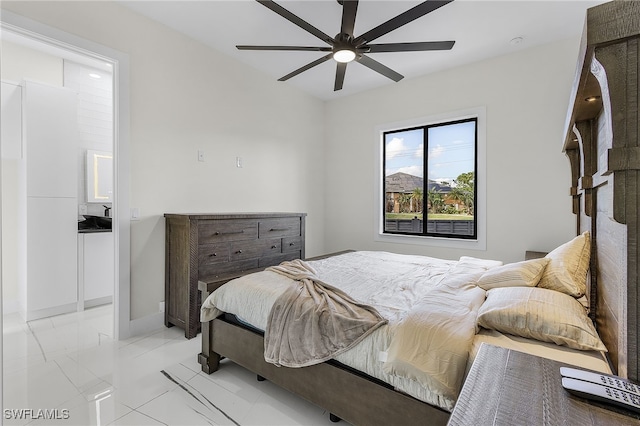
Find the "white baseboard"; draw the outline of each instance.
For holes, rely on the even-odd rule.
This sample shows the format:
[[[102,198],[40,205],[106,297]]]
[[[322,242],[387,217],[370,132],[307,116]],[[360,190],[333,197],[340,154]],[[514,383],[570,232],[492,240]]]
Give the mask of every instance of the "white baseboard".
[[[103,297],[90,300],[85,300],[84,303],[84,309],[86,309],[106,304],[110,304],[113,303],[113,297],[111,296],[107,296]]]
[[[49,317],[62,314],[69,313],[77,311],[77,301],[72,303],[38,310],[27,310],[27,312],[23,314],[23,319],[26,321],[31,321]]]
[[[130,337],[145,334],[159,329],[164,327],[164,312],[159,312],[157,313],[140,318],[136,319],[130,321]]]

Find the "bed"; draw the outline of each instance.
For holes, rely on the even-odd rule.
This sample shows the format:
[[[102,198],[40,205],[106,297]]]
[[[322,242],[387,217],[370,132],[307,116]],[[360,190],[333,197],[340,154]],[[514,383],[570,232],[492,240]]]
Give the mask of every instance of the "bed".
[[[231,281],[207,297],[202,306],[202,320],[215,328],[207,341],[216,347],[216,352],[298,394],[298,379],[309,388],[305,397],[329,410],[334,418],[344,418],[355,424],[410,424],[431,411],[430,418],[437,414],[439,419],[433,423],[444,423],[453,407],[466,372],[482,342],[528,351],[600,371],[610,372],[601,343],[583,305],[576,299],[562,292],[536,288],[551,258],[534,259],[507,265],[500,262],[464,256],[456,261],[383,252],[353,251],[301,262],[308,266],[319,281],[340,288],[360,302],[374,307],[386,321],[346,350],[337,351],[326,364],[316,364],[325,360],[312,353],[310,365],[304,357],[295,365],[289,365],[290,355],[274,357],[269,350],[268,324],[286,292],[299,286],[299,282],[273,268]],[[522,301],[528,301],[534,296],[526,292],[532,289],[557,295],[562,315],[567,310],[564,304],[571,303],[578,316],[577,328],[586,329],[586,334],[578,338],[580,350],[528,338],[506,335],[502,326],[512,333],[519,314],[511,312],[517,295],[508,294],[509,304],[506,311],[500,295],[503,290],[521,291]],[[586,284],[589,243],[586,233],[572,240],[572,257],[584,259],[580,274]],[[415,408],[400,410],[396,404],[371,406],[373,401],[387,400],[389,394],[425,409],[414,418],[407,417]],[[234,328],[243,328],[247,341],[232,349],[218,334]],[[366,395],[357,405],[366,408],[366,419],[352,415],[354,395]],[[355,374],[367,385],[359,384],[346,399],[342,390]],[[327,397],[337,401],[317,401],[323,380],[328,380]],[[340,371],[339,380],[324,377],[327,366]],[[365,387],[374,387],[382,395],[372,398],[362,392]],[[308,347],[313,344],[304,339],[299,344],[297,334],[292,345]],[[553,321],[575,325],[573,318],[558,320],[554,311]],[[573,263],[564,255],[557,261],[563,265]],[[547,318],[551,313],[537,311],[535,317]],[[477,327],[476,317],[485,319],[482,330]],[[316,368],[319,377],[308,378]],[[333,405],[347,404],[350,409]],[[236,331],[231,338],[238,339]]]
[[[640,8],[636,2],[613,2],[589,9],[567,122],[563,149],[568,156],[571,169],[571,192],[573,212],[576,216],[576,239],[566,243],[574,246],[586,237],[589,242],[589,251],[581,251],[585,278],[583,299],[577,291],[544,288],[574,299],[595,323],[599,337],[608,350],[605,358],[602,351],[566,346],[567,342],[540,342],[549,332],[547,328],[532,335],[513,336],[514,331],[500,328],[511,322],[508,315],[494,322],[484,319],[490,294],[502,294],[494,304],[520,296],[522,292],[537,289],[557,249],[542,257],[549,259],[535,285],[514,286],[516,293],[504,293],[502,287],[483,289],[485,300],[478,306],[472,301],[480,325],[469,343],[465,367],[469,366],[482,341],[602,371],[610,371],[638,382],[638,322],[640,318],[638,303],[639,271],[637,250],[640,233],[638,214],[640,187],[638,131],[638,117]],[[383,366],[389,363],[389,351],[374,349],[369,364],[374,366],[349,365],[355,359],[369,359],[361,356],[349,357],[349,349],[331,360],[303,368],[279,367],[264,360],[265,308],[247,310],[216,300],[212,304],[221,303],[217,311],[209,312],[202,324],[202,353],[198,356],[204,372],[211,373],[218,369],[222,356],[330,411],[332,420],[342,418],[354,424],[446,424],[456,393],[403,385],[402,381],[418,381],[422,379],[409,379],[411,368],[403,372],[404,378],[390,380]],[[453,261],[422,258],[436,269],[429,278],[436,287],[454,271],[474,260],[468,257]],[[339,281],[341,277],[330,275],[335,263],[364,254],[348,252],[309,262],[324,282]],[[384,334],[386,328],[398,328],[393,320],[406,318],[393,310],[397,307],[373,303],[390,322],[370,333],[360,344]],[[474,274],[475,286],[483,275],[510,266],[479,262],[468,272]],[[280,279],[261,275],[248,277],[257,287]],[[232,289],[234,282],[221,287],[212,300]],[[392,335],[385,335],[383,346],[392,344]],[[527,259],[527,269],[535,264],[534,259]],[[211,308],[210,303],[203,303],[203,309]],[[203,291],[214,289],[204,284]],[[595,102],[585,100],[595,96]]]

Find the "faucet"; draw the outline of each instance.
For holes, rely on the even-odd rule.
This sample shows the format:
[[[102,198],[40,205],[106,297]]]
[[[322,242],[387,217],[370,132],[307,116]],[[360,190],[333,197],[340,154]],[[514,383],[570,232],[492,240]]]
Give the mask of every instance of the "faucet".
[[[110,216],[110,212],[109,212],[111,209],[112,208],[104,205],[102,206],[105,208],[104,215],[105,217],[109,217]]]

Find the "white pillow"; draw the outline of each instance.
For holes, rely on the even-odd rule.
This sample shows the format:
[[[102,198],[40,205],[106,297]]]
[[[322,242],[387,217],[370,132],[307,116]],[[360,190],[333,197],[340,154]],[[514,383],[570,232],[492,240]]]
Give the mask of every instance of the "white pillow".
[[[507,264],[490,269],[481,276],[476,284],[485,290],[489,290],[494,288],[523,286],[526,287],[535,287],[538,283],[542,276],[546,266],[551,260],[547,258],[536,259]]]
[[[588,230],[570,241],[558,247],[544,257],[550,259],[549,263],[546,267],[538,286],[539,287],[562,292],[578,298],[584,295],[586,291],[586,286],[587,272],[589,267],[590,253],[590,236]]]
[[[462,273],[467,272],[471,273],[479,271],[484,271],[502,265],[504,262],[496,260],[491,260],[476,258],[468,256],[461,256],[458,262],[455,266],[455,271]]]
[[[478,323],[481,327],[519,336],[562,345],[581,350],[596,350],[603,351],[607,350],[597,333],[583,306],[574,298],[561,292],[535,287],[508,287],[489,290],[485,301],[478,311]]]

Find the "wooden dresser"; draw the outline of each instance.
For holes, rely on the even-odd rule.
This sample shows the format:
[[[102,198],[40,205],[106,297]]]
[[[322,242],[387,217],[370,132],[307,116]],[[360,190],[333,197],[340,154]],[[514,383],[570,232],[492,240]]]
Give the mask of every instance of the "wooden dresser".
[[[202,301],[197,282],[214,282],[220,285],[234,278],[289,260],[305,257],[305,213],[239,213],[237,214],[165,214],[166,224],[165,267],[165,324],[168,328],[174,325],[184,328],[187,339],[195,337],[200,327],[199,312]]]

